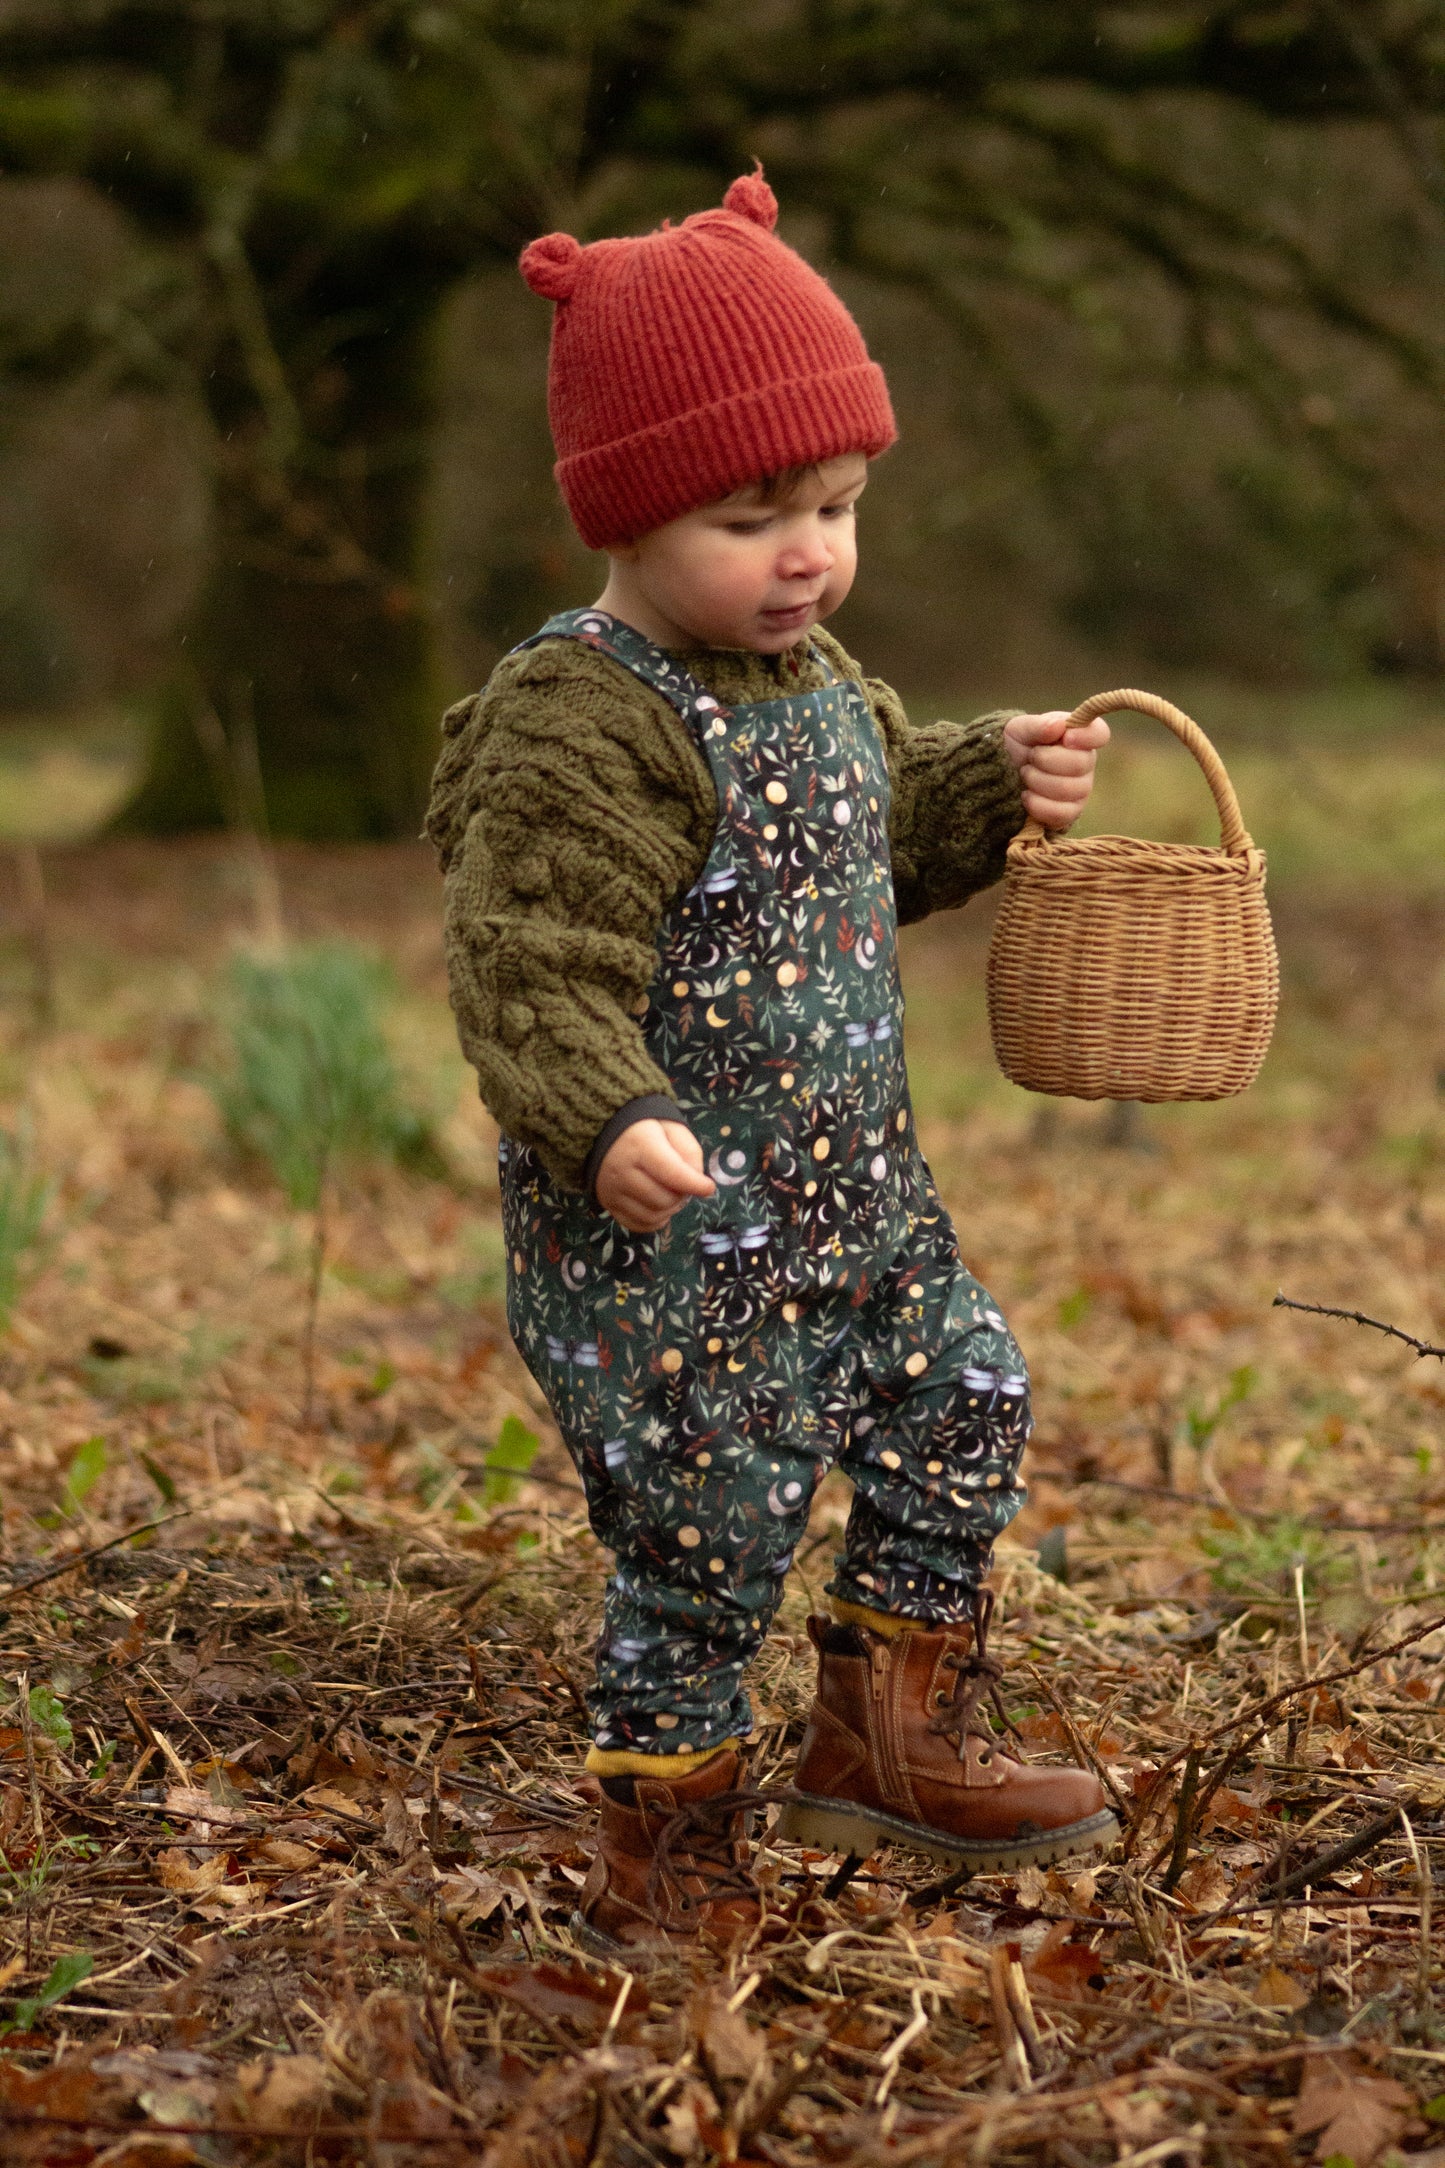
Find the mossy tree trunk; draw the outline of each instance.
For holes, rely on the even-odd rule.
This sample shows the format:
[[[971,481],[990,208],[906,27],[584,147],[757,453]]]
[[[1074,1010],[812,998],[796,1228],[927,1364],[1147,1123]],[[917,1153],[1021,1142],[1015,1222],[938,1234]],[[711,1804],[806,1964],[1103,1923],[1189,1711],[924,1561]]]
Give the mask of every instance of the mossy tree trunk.
[[[209,404],[217,448],[216,543],[212,570],[181,648],[177,670],[156,701],[148,766],[121,825],[162,834],[217,824],[237,809],[254,820],[260,797],[271,833],[314,838],[379,838],[417,834],[437,745],[441,693],[433,613],[422,584],[428,453],[433,438],[437,300],[410,310],[393,300],[317,367],[306,337],[336,323],[336,299],[282,327],[283,386],[302,384],[307,396],[289,444],[284,412],[258,424],[251,384],[215,379]]]

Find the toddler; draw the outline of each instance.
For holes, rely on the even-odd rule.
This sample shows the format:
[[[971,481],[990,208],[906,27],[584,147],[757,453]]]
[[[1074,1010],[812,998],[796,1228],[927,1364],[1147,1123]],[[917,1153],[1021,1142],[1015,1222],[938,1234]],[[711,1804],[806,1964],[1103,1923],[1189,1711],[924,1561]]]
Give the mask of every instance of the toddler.
[[[723,206],[638,239],[541,238],[521,258],[528,285],[556,304],[548,387],[559,483],[582,540],[610,557],[599,602],[553,619],[500,664],[483,692],[449,711],[428,826],[446,871],[448,968],[461,1040],[500,1128],[510,1327],[578,1465],[595,1533],[614,1555],[590,1704],[601,1798],[599,1846],[574,1925],[591,1949],[633,1965],[702,1935],[724,1940],[757,1927],[741,1781],[751,1716],[742,1676],[765,1636],[818,1485],[836,1464],[855,1492],[826,1618],[810,1619],[819,1685],[782,1831],[835,1852],[898,1842],[958,1870],[1041,1863],[1106,1842],[1116,1827],[1092,1775],[1007,1757],[978,1707],[998,1676],[986,1649],[990,1547],[1022,1502],[1017,1468],[1031,1422],[1023,1359],[992,1299],[968,1273],[916,1139],[904,1065],[895,926],[962,902],[995,880],[1025,814],[1065,829],[1086,801],[1106,724],[1070,731],[1062,712],[912,726],[896,696],[818,628],[846,598],[856,570],[855,512],[869,465],[896,437],[885,381],[850,315],[822,278],[773,234],[777,206],[760,170],[729,188]]]

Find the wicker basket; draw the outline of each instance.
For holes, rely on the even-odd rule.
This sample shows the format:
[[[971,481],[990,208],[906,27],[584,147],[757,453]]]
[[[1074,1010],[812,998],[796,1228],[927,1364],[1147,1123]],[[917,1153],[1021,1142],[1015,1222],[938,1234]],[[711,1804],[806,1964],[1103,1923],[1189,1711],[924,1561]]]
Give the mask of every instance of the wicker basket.
[[[1192,719],[1156,695],[1128,688],[1094,695],[1076,710],[1070,722],[1078,726],[1116,709],[1136,709],[1165,723],[1195,755],[1209,783],[1220,815],[1222,849],[1111,837],[1053,838],[1031,820],[1012,842],[987,973],[990,1021],[997,1059],[1010,1080],[1039,1093],[1121,1101],[1213,1100],[1243,1091],[1257,1076],[1270,1041],[1278,1003],[1278,964],[1264,892],[1265,862],[1246,830],[1224,764]]]

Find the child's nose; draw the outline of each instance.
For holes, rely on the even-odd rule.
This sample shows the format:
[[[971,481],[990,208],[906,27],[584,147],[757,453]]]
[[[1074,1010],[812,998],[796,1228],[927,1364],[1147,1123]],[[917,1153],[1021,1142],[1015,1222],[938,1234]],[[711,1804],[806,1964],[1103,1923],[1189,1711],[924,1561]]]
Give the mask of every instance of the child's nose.
[[[784,578],[816,577],[828,571],[832,562],[832,553],[827,534],[818,526],[791,537],[780,556],[779,571]]]

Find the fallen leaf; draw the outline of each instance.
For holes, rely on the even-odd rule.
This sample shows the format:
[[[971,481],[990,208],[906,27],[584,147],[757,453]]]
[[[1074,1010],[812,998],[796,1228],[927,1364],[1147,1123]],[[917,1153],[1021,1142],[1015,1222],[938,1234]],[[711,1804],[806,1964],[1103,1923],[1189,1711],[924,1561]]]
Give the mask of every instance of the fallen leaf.
[[[666,2112],[663,2141],[669,2152],[683,2159],[690,2158],[708,2146],[719,2147],[724,2141],[724,2135],[718,2124],[716,2103],[697,2080],[689,2078]]]
[[[1115,2137],[1127,2146],[1139,2146],[1152,2138],[1166,2119],[1167,2103],[1160,2093],[1150,2090],[1101,2097],[1100,2105]]]
[[[74,2060],[31,2072],[8,2061],[0,2062],[0,2106],[19,2112],[28,2111],[83,2125],[91,2111],[101,2082],[92,2067]]]
[[[1197,1912],[1212,1910],[1226,1902],[1232,1890],[1232,1879],[1216,1856],[1200,1860],[1186,1870],[1177,1883],[1174,1893]]]
[[[1047,1881],[1044,1873],[1038,1866],[1026,1866],[1018,1872],[1016,1879],[1017,1902],[1021,1907],[1031,1910],[1041,1910],[1047,1890]]]
[[[214,2074],[215,2066],[211,2058],[191,2050],[174,2048],[139,2048],[119,2051],[96,2058],[91,2068],[129,2099],[163,2080],[209,2080]]]
[[[270,1837],[248,1849],[247,1856],[292,1871],[299,1871],[314,1866],[322,1856],[314,1846],[279,1837]]]
[[[692,2009],[692,2024],[706,2071],[715,2084],[748,2083],[766,2066],[766,2047],[763,2034],[750,2023],[742,2011],[729,2009],[726,1996],[715,1990],[697,1996]]]
[[[237,1883],[227,1882],[194,1900],[194,1908],[201,1917],[214,1922],[223,1919],[227,1913],[249,1906],[255,1901],[256,1893],[249,1883]]]
[[[324,2060],[307,2054],[265,2055],[242,2064],[236,2074],[243,2111],[248,2119],[284,2130],[297,2118],[315,2114],[331,2096],[332,2074]]]
[[[393,1791],[383,1801],[382,1818],[386,1847],[402,1859],[409,1859],[419,1854],[423,1847],[416,1821],[408,1811],[407,1802]]]
[[[247,1818],[233,1807],[219,1802],[204,1788],[178,1785],[168,1788],[165,1803],[167,1814],[178,1819],[196,1820],[223,1827]]]
[[[184,2081],[166,2081],[138,2094],[137,2105],[152,2121],[163,2126],[176,2125],[205,2124],[214,2109],[217,2087],[213,2082],[202,2080]]]
[[[938,1943],[935,1953],[945,1980],[957,1998],[960,2014],[968,2018],[973,2004],[988,1994],[987,1975],[984,1966],[966,1947],[954,1939]]]
[[[486,1922],[503,1905],[511,1912],[525,1902],[519,1889],[502,1882],[487,1870],[469,1865],[463,1865],[444,1876],[440,1885],[440,1894],[444,1903],[455,1910],[464,1926],[474,1921]]]
[[[617,2003],[624,1976],[609,1972],[594,1974],[580,1965],[545,1961],[526,1966],[494,1966],[478,1973],[477,1984],[500,1994],[537,2016],[564,2016],[578,2021],[595,2023],[599,2031],[605,2025]],[[651,2006],[645,1988],[634,1977],[630,1985],[618,2034]]]
[[[330,1785],[315,1785],[300,1795],[306,1803],[318,1809],[327,1810],[352,1822],[366,1823],[371,1819],[355,1801]]]
[[[1030,1746],[1058,1750],[1068,1749],[1070,1742],[1063,1721],[1056,1711],[1050,1709],[1036,1712],[1022,1719],[1017,1727],[1022,1737]]]
[[[1296,2136],[1318,2132],[1314,2157],[1321,2161],[1344,2154],[1359,2168],[1369,2168],[1384,2150],[1398,2142],[1414,2115],[1415,2098],[1402,2084],[1371,2071],[1358,2056],[1347,2054],[1315,2058],[1307,2062],[1292,2121]]]
[[[1086,1942],[1073,1939],[1069,1922],[1056,1922],[1033,1953],[1024,1960],[1028,1978],[1042,1980],[1062,1993],[1072,1995],[1084,1990],[1097,1993],[1106,1984],[1107,1972],[1101,1955]]]
[[[227,1860],[224,1854],[214,1854],[200,1866],[195,1865],[179,1848],[168,1848],[157,1854],[156,1865],[162,1886],[175,1892],[190,1894],[213,1891],[224,1880],[227,1869]]]
[[[256,1789],[257,1779],[244,1763],[226,1756],[216,1756],[193,1764],[192,1773],[194,1777],[205,1778],[208,1792],[215,1802],[232,1806],[245,1806],[245,1794]]]
[[[1253,1991],[1253,2000],[1262,2007],[1289,2011],[1301,2008],[1309,1999],[1308,1989],[1277,1966],[1272,1964],[1265,1969]]]
[[[187,2136],[141,2131],[123,2138],[94,2156],[91,2168],[187,2168],[203,2159]]]
[[[1199,1834],[1203,1835],[1219,1828],[1253,1828],[1258,1823],[1260,1811],[1259,1801],[1224,1785],[1215,1794],[1200,1824]]]

